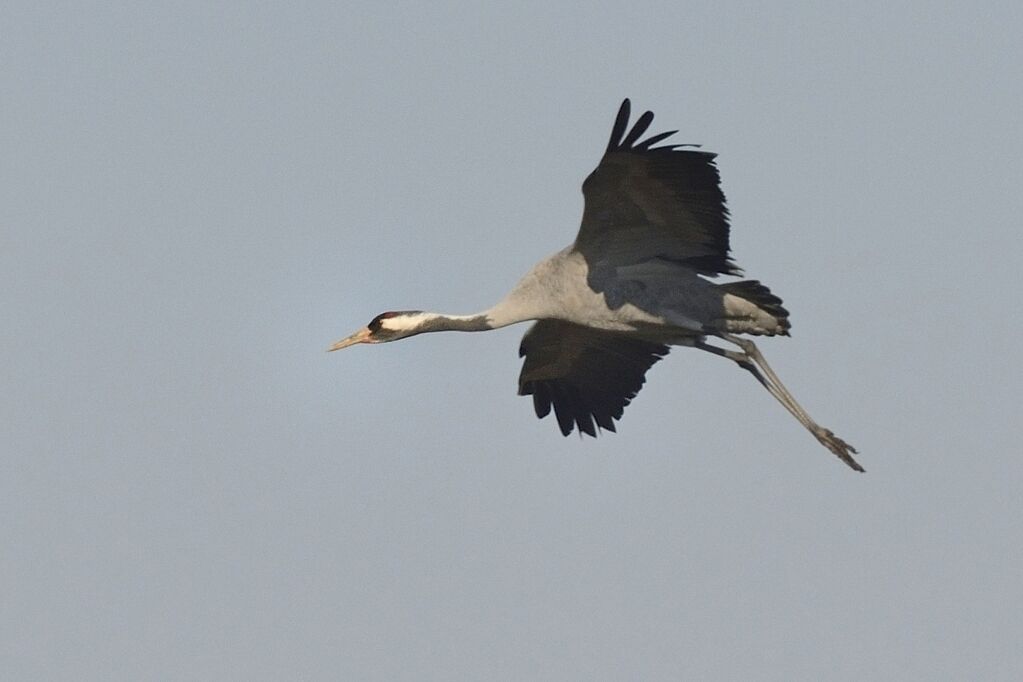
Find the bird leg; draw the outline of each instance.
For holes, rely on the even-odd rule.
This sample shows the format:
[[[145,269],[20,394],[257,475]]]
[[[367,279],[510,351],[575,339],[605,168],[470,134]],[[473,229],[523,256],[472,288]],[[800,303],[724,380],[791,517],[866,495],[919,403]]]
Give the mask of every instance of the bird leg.
[[[750,356],[744,352],[722,349],[702,342],[698,342],[693,345],[697,348],[734,361],[742,368],[748,371],[806,428],[812,431],[814,423],[805,411],[796,403],[791,400],[789,395],[780,391],[778,387],[762,374],[760,369],[753,362]]]
[[[861,472],[865,471],[851,455],[857,452],[855,448],[837,436],[832,432],[816,423],[795,399],[768,364],[756,346],[751,340],[723,333],[720,337],[738,346],[742,351],[732,351],[713,346],[701,340],[695,343],[695,347],[732,360],[744,369],[751,372],[758,381],[823,445],[854,470]]]
[[[737,345],[742,349],[742,353],[748,360],[752,360],[775,386],[783,398],[779,398],[808,429],[814,422],[807,412],[797,402],[768,364],[753,342],[745,338],[724,334],[723,338]]]

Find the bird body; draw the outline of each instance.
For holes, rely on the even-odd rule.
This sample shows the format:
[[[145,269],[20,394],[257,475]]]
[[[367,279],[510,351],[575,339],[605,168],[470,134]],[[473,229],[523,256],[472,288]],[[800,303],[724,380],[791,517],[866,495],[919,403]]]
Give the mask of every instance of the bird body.
[[[604,292],[599,293],[586,284],[590,275],[590,267],[583,256],[571,246],[537,263],[519,282],[506,297],[487,313],[496,321],[511,319],[515,321],[546,319],[557,319],[593,328],[624,333],[635,333],[642,325],[665,325],[666,321],[657,311],[667,312],[667,300],[657,301],[667,290],[648,293],[642,272],[620,278],[613,275],[606,278]],[[681,291],[683,283],[678,280],[675,284]],[[651,272],[650,283],[658,276]]]
[[[690,346],[731,360],[750,373],[818,440],[854,470],[864,471],[852,456],[856,449],[813,421],[777,377],[752,341],[737,335],[769,336],[789,334],[789,314],[778,297],[756,279],[715,283],[712,277],[742,274],[729,257],[729,218],[713,154],[672,145],[654,146],[676,131],[641,139],[654,116],[646,111],[627,134],[630,105],[626,98],[619,111],[604,158],[582,185],[586,203],[576,242],[536,264],[501,301],[485,311],[465,316],[416,311],[383,312],[368,325],[329,348],[336,350],[360,343],[378,343],[436,331],[482,331],[535,320],[519,346],[524,362],[519,381],[519,394],[533,396],[535,410],[541,419],[553,411],[564,436],[576,429],[593,437],[601,430],[615,431],[615,422],[643,384],[646,371],[674,346]],[[708,338],[722,340],[739,349],[724,348],[708,343]]]
[[[729,286],[709,282],[688,269],[667,261],[658,261],[620,267],[601,276],[603,293],[598,293],[586,284],[590,269],[585,259],[570,246],[539,262],[525,275],[502,300],[487,310],[471,315],[447,315],[417,311],[406,311],[383,320],[383,328],[408,335],[430,331],[478,331],[494,329],[529,320],[555,319],[597,329],[669,343],[714,331],[762,335],[785,334],[784,317],[776,317],[750,301],[729,291]]]

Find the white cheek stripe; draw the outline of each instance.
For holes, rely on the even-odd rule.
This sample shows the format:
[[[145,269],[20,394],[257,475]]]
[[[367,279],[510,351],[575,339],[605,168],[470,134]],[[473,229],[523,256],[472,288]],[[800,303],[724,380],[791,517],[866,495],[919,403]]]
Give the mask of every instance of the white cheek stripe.
[[[428,318],[427,314],[421,313],[411,315],[404,315],[388,318],[381,319],[381,327],[389,331],[405,331],[413,329],[425,322]]]

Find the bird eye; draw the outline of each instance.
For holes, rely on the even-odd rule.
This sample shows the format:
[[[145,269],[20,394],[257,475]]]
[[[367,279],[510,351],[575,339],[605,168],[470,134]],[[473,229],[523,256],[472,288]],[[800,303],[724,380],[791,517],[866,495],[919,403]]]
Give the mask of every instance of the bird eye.
[[[401,314],[392,310],[378,315],[367,325],[372,332],[376,332],[380,330],[382,326],[382,320],[396,317]]]

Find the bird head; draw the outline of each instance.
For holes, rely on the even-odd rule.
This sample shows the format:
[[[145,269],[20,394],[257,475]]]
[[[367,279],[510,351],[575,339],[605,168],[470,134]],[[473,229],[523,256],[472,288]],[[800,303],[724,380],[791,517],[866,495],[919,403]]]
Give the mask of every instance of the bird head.
[[[381,343],[401,339],[421,332],[424,321],[424,314],[420,311],[390,311],[379,314],[365,327],[332,345],[327,351],[336,351],[354,345],[364,343]]]

